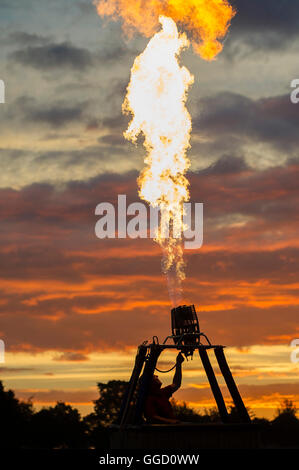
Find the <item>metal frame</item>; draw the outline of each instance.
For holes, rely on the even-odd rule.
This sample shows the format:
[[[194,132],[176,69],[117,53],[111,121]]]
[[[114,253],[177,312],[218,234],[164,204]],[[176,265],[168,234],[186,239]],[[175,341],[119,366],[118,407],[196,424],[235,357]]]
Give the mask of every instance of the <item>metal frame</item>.
[[[190,338],[191,333],[185,333],[179,337],[171,335],[166,337],[162,345],[153,339],[153,343],[149,344],[146,342],[139,346],[135,360],[135,364],[122,404],[119,415],[119,421],[121,428],[129,424],[140,425],[143,421],[143,414],[146,400],[158,359],[161,353],[166,349],[175,349],[184,353],[190,354],[190,349],[193,352],[198,351],[201,360],[217,405],[222,422],[229,423],[229,415],[216,377],[209,358],[207,351],[213,349],[216,358],[221,372],[225,380],[226,384],[238,413],[239,417],[241,423],[250,423],[250,418],[232,375],[224,354],[224,346],[220,345],[212,345],[204,333],[193,333],[195,343],[186,345],[182,344],[185,334]],[[130,413],[132,410],[132,400],[144,365],[144,368],[139,387],[134,414]],[[208,344],[204,345],[200,343],[201,335],[207,340]],[[166,344],[169,338],[172,338],[176,344]]]

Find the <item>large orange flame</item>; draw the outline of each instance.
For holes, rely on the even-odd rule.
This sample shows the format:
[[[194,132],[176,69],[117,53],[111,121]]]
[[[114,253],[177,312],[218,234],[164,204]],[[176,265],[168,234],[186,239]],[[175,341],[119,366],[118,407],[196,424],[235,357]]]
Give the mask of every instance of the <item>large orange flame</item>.
[[[147,37],[151,37],[159,28],[159,15],[170,17],[182,27],[186,31],[196,53],[200,54],[202,58],[209,60],[213,59],[222,49],[221,41],[225,36],[235,12],[227,0],[94,0],[99,16],[111,16],[115,21],[121,18],[123,29],[128,36],[132,36],[135,32],[139,32]]]

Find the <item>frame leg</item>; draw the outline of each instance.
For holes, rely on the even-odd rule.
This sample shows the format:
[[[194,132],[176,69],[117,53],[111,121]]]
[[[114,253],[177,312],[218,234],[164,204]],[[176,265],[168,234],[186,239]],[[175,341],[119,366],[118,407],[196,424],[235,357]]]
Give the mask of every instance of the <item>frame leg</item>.
[[[214,352],[216,357],[221,371],[226,383],[241,420],[242,422],[246,423],[251,422],[248,412],[244,404],[235,382],[228,365],[224,354],[223,347],[215,347]]]
[[[143,346],[139,346],[135,360],[135,365],[125,394],[123,400],[119,414],[119,418],[120,426],[123,427],[127,423],[128,415],[129,410],[132,398],[137,385],[137,382],[139,377],[145,360],[146,353],[147,347],[142,345]]]
[[[215,375],[207,353],[205,348],[199,348],[199,354],[209,382],[212,391],[219,411],[222,422],[225,423],[229,421],[229,417],[223,397]]]
[[[134,421],[134,424],[140,424],[142,421],[142,416],[144,411],[145,403],[149,390],[157,362],[159,356],[161,352],[160,346],[153,343],[150,347],[150,353],[146,362],[140,385],[136,406]]]

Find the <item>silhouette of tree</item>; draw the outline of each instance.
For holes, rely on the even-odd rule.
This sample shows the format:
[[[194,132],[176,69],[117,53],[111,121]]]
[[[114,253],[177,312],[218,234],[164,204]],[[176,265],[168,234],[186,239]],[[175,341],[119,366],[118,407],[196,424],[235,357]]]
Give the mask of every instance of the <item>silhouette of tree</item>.
[[[36,447],[43,448],[81,448],[87,446],[87,440],[85,424],[82,421],[78,410],[62,402],[57,402],[56,406],[41,409],[39,412],[35,413],[32,419],[33,441]]]
[[[99,390],[100,396],[97,400],[94,401],[95,406],[94,409],[94,413],[99,424],[103,426],[104,425],[106,426],[111,424],[117,422],[117,420],[123,397],[128,385],[126,381],[113,380],[106,383],[98,383],[97,385]]]
[[[171,402],[175,415],[180,421],[184,422],[203,423],[220,422],[220,416],[218,410],[215,408],[208,409],[204,408],[204,413],[202,414],[198,412],[184,402],[179,404],[175,399],[172,399]]]
[[[280,407],[277,408],[276,412],[276,416],[273,421],[273,423],[278,424],[285,424],[290,425],[291,423],[298,424],[299,422],[298,418],[296,417],[297,411],[298,411],[296,406],[291,400],[287,399],[285,399],[282,403]]]
[[[171,404],[176,418],[183,422],[202,422],[202,415],[201,415],[192,408],[187,405],[186,402],[180,403],[178,403],[175,399],[171,399]]]
[[[280,407],[276,410],[276,416],[273,420],[271,424],[271,440],[277,445],[287,447],[299,447],[299,421],[297,417],[296,418],[297,409],[295,405],[291,400],[285,399],[282,403]]]
[[[117,422],[118,416],[122,401],[128,382],[112,380],[107,383],[98,383],[99,397],[94,403],[94,412],[82,419],[78,410],[62,402],[58,402],[54,407],[43,408],[39,411],[35,412],[31,401],[25,402],[18,400],[12,390],[5,390],[0,380],[0,418],[2,430],[1,448],[43,448],[47,449],[60,448],[82,448],[91,447],[109,449],[108,426]],[[261,425],[262,441],[266,447],[299,447],[299,420],[297,416],[297,408],[291,400],[285,399],[277,410],[275,418],[270,422],[265,419],[252,418],[253,422]],[[217,423],[221,422],[217,408],[205,409],[200,413],[188,406],[185,402],[179,403],[172,399],[172,404],[175,414],[181,422],[206,423]],[[230,422],[240,421],[234,406],[229,406]]]
[[[107,448],[109,445],[109,440],[107,426],[117,422],[118,417],[123,397],[129,382],[112,380],[107,383],[99,383],[97,384],[99,391],[100,397],[94,401],[94,412],[88,415],[84,418],[84,422],[87,429],[87,434],[90,445],[96,448]]]
[[[240,423],[240,417],[237,409],[234,404],[232,404],[228,406],[229,422],[232,423]],[[247,406],[247,410],[251,420],[255,419],[254,418],[254,414],[252,410],[248,407]]]
[[[89,415],[85,416],[83,420],[86,428],[87,437],[88,441],[90,447],[98,449],[109,449],[109,436],[107,427],[101,424],[100,423],[98,418],[95,413],[90,413]]]
[[[30,424],[33,413],[33,407],[31,402],[23,402],[15,398],[15,393],[11,390],[5,391],[2,383],[0,380],[0,419],[2,431],[2,436],[0,443],[1,448],[18,448],[26,446],[30,440]]]
[[[213,407],[208,409],[204,407],[203,422],[215,423],[219,423],[221,422],[221,418],[218,409],[215,407]]]

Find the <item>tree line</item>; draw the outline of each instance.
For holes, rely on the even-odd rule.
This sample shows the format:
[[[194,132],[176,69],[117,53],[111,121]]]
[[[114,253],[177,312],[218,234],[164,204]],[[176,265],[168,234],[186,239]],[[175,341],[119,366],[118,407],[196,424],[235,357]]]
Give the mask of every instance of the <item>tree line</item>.
[[[123,395],[129,382],[112,380],[107,383],[98,383],[99,398],[94,401],[94,408],[92,412],[83,418],[77,409],[63,402],[57,402],[54,406],[44,407],[38,411],[34,407],[32,400],[24,401],[17,399],[13,390],[6,390],[0,380],[0,417],[2,436],[0,444],[0,448],[69,449],[85,449],[90,448],[109,449],[108,427],[113,423],[117,423],[118,415]],[[257,418],[250,412],[253,423],[260,424],[262,431],[263,442],[265,447],[294,447],[299,448],[299,420],[297,416],[297,408],[291,400],[285,399],[277,410],[274,418],[270,420]],[[209,423],[221,422],[217,408],[205,409],[200,413],[190,407],[186,403],[180,404],[173,400],[172,404],[176,415],[182,422]],[[231,422],[239,422],[235,407],[231,405],[229,412]]]

